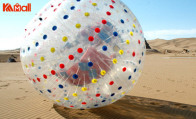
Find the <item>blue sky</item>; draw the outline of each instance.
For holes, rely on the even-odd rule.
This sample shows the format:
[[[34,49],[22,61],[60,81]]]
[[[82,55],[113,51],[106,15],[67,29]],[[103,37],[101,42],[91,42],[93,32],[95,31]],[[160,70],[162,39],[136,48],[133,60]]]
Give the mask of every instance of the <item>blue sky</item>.
[[[196,0],[122,0],[132,11],[137,17],[141,24],[146,38],[149,40],[160,38],[169,40],[174,38],[191,37],[196,37]],[[15,48],[20,46],[21,40],[23,36],[25,26],[34,16],[49,0],[1,0],[0,3],[0,49],[10,49]],[[3,12],[2,3],[9,3],[13,5],[16,3],[23,5],[30,3],[32,4],[32,12],[28,13],[9,13]]]

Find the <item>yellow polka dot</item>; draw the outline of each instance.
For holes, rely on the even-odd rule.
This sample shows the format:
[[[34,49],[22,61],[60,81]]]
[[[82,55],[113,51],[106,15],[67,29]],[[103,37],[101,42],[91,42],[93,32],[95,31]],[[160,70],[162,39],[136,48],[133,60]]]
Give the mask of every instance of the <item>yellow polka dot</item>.
[[[113,102],[117,101],[113,99],[112,102]]]
[[[132,83],[133,85],[135,82],[135,80],[133,80]]]
[[[87,91],[87,88],[86,87],[82,87],[82,91]]]
[[[97,83],[97,79],[92,79],[92,83]]]
[[[64,100],[69,100],[69,98],[68,97],[64,97]]]
[[[126,40],[126,44],[130,44],[130,41],[128,40]]]
[[[47,83],[47,80],[44,80],[44,83]]]
[[[90,13],[86,12],[85,13],[84,15],[87,17],[90,16]]]
[[[93,6],[97,6],[97,3],[92,3]]]
[[[50,50],[53,54],[55,52],[55,48],[51,48],[51,50]]]
[[[28,68],[28,65],[25,65],[26,68]]]
[[[133,24],[133,27],[136,28],[135,24]]]
[[[62,39],[62,41],[66,42],[68,39],[65,35]]]
[[[120,55],[124,54],[124,52],[125,51],[121,50],[119,52]]]
[[[56,102],[62,102],[60,100],[56,100]]]
[[[120,93],[123,95],[126,93],[124,92]]]
[[[81,24],[76,24],[76,28],[81,28]]]
[[[32,61],[32,67],[34,67],[34,63]]]
[[[106,71],[104,70],[103,69],[100,73],[102,76],[106,74]]]
[[[77,100],[80,102],[83,100],[81,99]]]
[[[116,64],[118,62],[117,59],[113,59],[113,63]]]
[[[45,89],[45,86],[44,86],[41,88]]]
[[[46,58],[42,57],[39,59],[43,62],[45,59]]]
[[[77,96],[77,93],[75,93],[71,94],[75,97]]]
[[[133,32],[130,32],[130,35],[133,36]]]

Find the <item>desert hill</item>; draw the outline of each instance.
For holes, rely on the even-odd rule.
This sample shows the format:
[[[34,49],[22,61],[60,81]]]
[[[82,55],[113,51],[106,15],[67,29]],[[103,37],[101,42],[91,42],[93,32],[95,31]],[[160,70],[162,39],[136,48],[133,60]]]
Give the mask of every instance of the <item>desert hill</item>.
[[[149,40],[147,41],[152,48],[153,49],[155,49],[162,52],[165,50],[167,50],[173,52],[183,52],[183,50],[187,50],[191,52],[196,52],[196,38],[176,38],[178,39],[168,40],[161,39]]]

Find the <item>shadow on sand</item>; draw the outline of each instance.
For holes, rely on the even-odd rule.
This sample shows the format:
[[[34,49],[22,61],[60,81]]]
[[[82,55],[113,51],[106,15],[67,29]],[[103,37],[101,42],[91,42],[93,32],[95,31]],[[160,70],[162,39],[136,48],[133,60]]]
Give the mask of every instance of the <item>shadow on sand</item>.
[[[94,109],[80,110],[71,109],[60,106],[54,104],[53,107],[56,111],[58,113],[62,116],[69,119],[84,119],[88,118],[99,119],[150,119],[148,118],[153,119],[155,118],[160,119],[196,119],[196,106],[189,105],[171,102],[146,98],[130,96],[125,96],[125,97],[114,103],[110,105],[103,107]]]

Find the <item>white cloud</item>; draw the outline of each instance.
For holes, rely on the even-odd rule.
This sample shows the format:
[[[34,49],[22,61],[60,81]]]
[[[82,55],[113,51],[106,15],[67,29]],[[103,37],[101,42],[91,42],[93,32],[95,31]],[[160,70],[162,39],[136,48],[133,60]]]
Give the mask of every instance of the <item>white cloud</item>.
[[[22,35],[19,36],[6,38],[0,38],[0,50],[9,50],[13,49],[20,48],[20,46],[23,40],[24,39]]]
[[[185,38],[192,37],[196,37],[196,29],[192,29],[188,30],[164,30],[148,31],[144,32],[144,34],[148,41],[149,40],[155,39],[157,38],[164,39],[168,40],[176,38]]]

